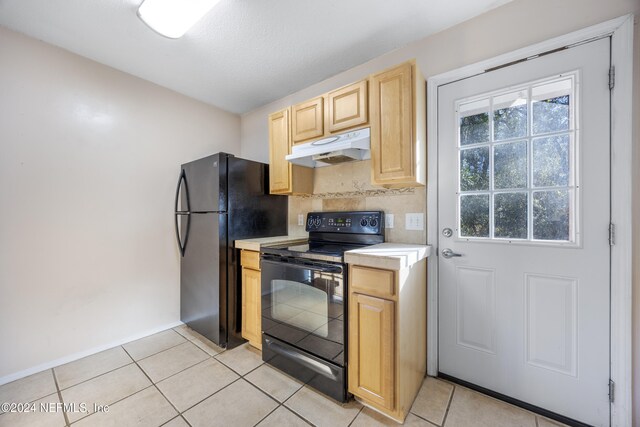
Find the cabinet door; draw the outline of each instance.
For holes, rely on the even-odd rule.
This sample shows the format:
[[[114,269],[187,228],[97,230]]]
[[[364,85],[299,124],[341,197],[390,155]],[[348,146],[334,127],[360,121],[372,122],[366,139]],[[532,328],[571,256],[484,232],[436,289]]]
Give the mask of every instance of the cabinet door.
[[[249,340],[250,344],[257,348],[261,349],[261,301],[260,297],[261,293],[261,275],[260,271],[247,268],[242,268],[242,337]]]
[[[349,391],[353,394],[389,410],[395,410],[395,337],[394,302],[360,294],[354,293],[350,295],[349,316]]]
[[[289,154],[290,129],[289,131],[289,111],[287,109],[274,113],[269,116],[269,134],[270,156],[270,168],[269,172],[270,190],[271,193],[286,193],[291,192],[291,163],[285,160],[285,156]]]
[[[415,172],[414,128],[413,69],[413,64],[409,62],[371,77],[371,151],[374,183],[381,185],[415,180]]]
[[[333,133],[357,126],[366,124],[368,121],[368,100],[367,79],[328,93],[328,109],[329,113],[328,124],[329,131]]]
[[[293,144],[324,135],[324,118],[323,97],[320,97],[292,106],[292,128]]]

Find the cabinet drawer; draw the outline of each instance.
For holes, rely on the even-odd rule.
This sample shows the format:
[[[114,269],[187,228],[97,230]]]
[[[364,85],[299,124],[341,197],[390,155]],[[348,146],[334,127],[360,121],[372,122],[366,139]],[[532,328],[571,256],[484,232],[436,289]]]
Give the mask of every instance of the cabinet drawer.
[[[395,271],[371,268],[359,266],[351,266],[350,271],[350,275],[351,291],[374,296],[394,299],[397,293],[396,288]]]
[[[260,253],[255,251],[241,250],[241,265],[246,268],[252,268],[250,269],[260,270]]]

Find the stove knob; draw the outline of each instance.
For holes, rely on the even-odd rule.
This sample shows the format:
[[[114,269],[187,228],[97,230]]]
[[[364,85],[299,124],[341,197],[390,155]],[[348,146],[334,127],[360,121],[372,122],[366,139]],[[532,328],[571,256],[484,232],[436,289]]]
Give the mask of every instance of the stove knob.
[[[309,217],[307,223],[308,226],[311,227],[312,227],[314,222],[313,219],[314,218]]]
[[[361,218],[360,224],[362,227],[366,227],[368,225],[368,221],[367,218],[363,218],[362,220]]]
[[[371,219],[369,223],[371,227],[376,227],[378,224],[377,220],[374,218],[372,219]]]
[[[314,221],[315,228],[316,227],[320,227],[322,223],[321,218],[317,217]]]

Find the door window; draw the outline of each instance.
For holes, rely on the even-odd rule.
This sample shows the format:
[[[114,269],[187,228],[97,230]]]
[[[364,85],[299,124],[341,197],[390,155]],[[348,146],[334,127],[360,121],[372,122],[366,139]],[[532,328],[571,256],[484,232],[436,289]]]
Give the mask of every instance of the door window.
[[[467,240],[525,241],[551,243],[577,243],[577,208],[578,188],[576,169],[577,139],[575,105],[577,73],[571,73],[480,96],[459,100],[456,104],[458,134],[458,237]]]

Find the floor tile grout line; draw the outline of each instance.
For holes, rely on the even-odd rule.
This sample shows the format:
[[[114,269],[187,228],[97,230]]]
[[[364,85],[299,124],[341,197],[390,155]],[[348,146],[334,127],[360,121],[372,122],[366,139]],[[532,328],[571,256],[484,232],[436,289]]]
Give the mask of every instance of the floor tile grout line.
[[[134,362],[143,373],[149,380],[152,384],[152,385],[160,394],[171,406],[179,416],[181,413],[175,406],[164,394],[159,388],[157,385],[142,368],[137,362]],[[123,350],[128,353],[126,349]]]
[[[188,427],[192,427],[192,424],[188,422],[188,421],[182,412],[181,414],[180,412],[179,416],[186,424]]]
[[[409,411],[409,414],[413,415],[422,420],[424,420],[424,421],[437,426],[442,427],[442,426],[429,420],[426,418],[413,412]]]
[[[360,409],[356,415],[351,421],[348,425],[348,427],[350,427],[355,421],[358,417],[363,411],[365,407],[364,408],[364,404]]]
[[[259,391],[267,396],[271,399],[275,401],[278,405],[282,405],[282,402],[278,401],[275,397],[272,396],[268,393],[257,386],[247,379],[243,377],[242,378],[244,381],[248,383]]]
[[[233,384],[241,379],[242,379],[242,377],[238,377],[228,384],[221,388],[217,390],[213,393],[200,400],[187,408],[183,411],[179,413],[182,414],[192,409],[196,406],[227,388]]]
[[[53,368],[51,368],[51,370],[53,378],[56,388],[58,396],[59,399],[63,406],[62,407],[63,416],[67,427],[68,426],[70,425],[70,422],[68,417],[66,411],[64,411],[64,401],[62,395],[61,390],[58,384],[57,378],[55,372]]]
[[[286,399],[282,402],[282,406],[289,410],[300,418],[302,419],[311,425],[315,427],[317,425],[312,422],[308,420],[303,416],[297,412],[294,408],[287,406],[286,403],[290,400],[308,384],[301,384],[303,385],[299,388]],[[332,402],[333,402],[333,399],[326,398]],[[360,411],[365,408],[363,406],[360,410]]]
[[[138,362],[149,358],[157,355],[163,352],[177,347],[184,344],[189,343],[193,344],[193,345],[201,350],[202,350],[190,341],[185,339],[184,342],[171,346],[159,351],[136,360],[129,353],[124,347],[125,344],[121,346],[127,353],[132,359],[134,362]]]
[[[213,358],[235,373],[241,377],[243,377],[247,375],[261,367],[264,363],[263,361],[256,367],[251,369],[251,370],[244,374],[244,375],[237,371],[231,366],[223,361],[217,358],[216,356],[212,356]]]
[[[444,427],[451,407],[454,396],[456,389],[456,384],[452,386],[451,394],[448,400],[447,407],[445,411],[445,413],[443,417],[441,426]]]
[[[264,391],[243,376],[242,378],[253,386],[259,389],[259,390],[278,402],[280,406],[282,406],[297,416],[310,425],[315,427],[315,424],[308,420],[298,413],[292,408],[287,407],[285,404],[288,401],[298,392],[303,388],[305,384],[301,384],[299,388],[298,388],[285,399],[281,402],[277,401],[278,400],[271,396],[265,391]],[[261,367],[267,365],[263,362],[260,366],[246,374],[247,375]],[[273,413],[277,408],[272,411]]]
[[[204,363],[211,359],[212,359],[212,357],[208,357],[208,358],[194,364],[166,377],[161,379],[153,383],[159,383],[169,379],[199,365]],[[145,371],[144,370],[143,368],[139,366],[141,370]]]
[[[181,414],[178,414],[178,415],[159,425],[159,427],[161,427],[165,426],[169,423],[173,421],[178,418],[181,418]]]
[[[202,336],[192,336],[194,335],[188,336],[183,334],[174,328],[172,329],[184,338],[192,342],[197,340],[200,341],[203,339],[207,339],[209,342],[208,338],[205,337],[201,335]],[[214,345],[216,344],[211,341]]]
[[[144,387],[113,402],[107,405],[113,405],[142,391],[156,384],[151,379],[144,370],[137,362],[132,359],[132,362],[128,364],[112,370],[105,373],[84,381],[73,386],[63,389],[65,391],[70,389],[78,385],[85,383],[122,368],[127,367],[131,365],[136,365],[136,366],[150,382],[150,384]],[[170,376],[159,381],[160,382],[179,374],[197,365],[205,362],[212,357],[206,359],[180,371]],[[90,413],[78,419],[74,423],[91,415],[96,413]],[[127,349],[123,349],[129,357],[131,357],[126,350]]]
[[[134,392],[124,397],[120,398],[109,404],[106,404],[110,407],[127,399],[139,393],[152,387],[153,385],[154,384],[149,384],[141,389]],[[84,419],[89,417],[100,413],[105,413],[103,412],[94,412],[85,415],[69,424],[72,425]]]
[[[263,421],[273,413],[280,407],[282,406],[282,404],[278,404],[277,406],[263,417],[256,423],[252,426],[255,427]]]
[[[126,367],[135,363],[134,361],[130,361],[132,362],[126,364],[104,372],[82,381],[61,389],[59,390],[64,391],[66,391],[72,388],[103,376],[107,374],[112,373],[122,368]],[[55,367],[51,369],[55,369],[57,367]]]

